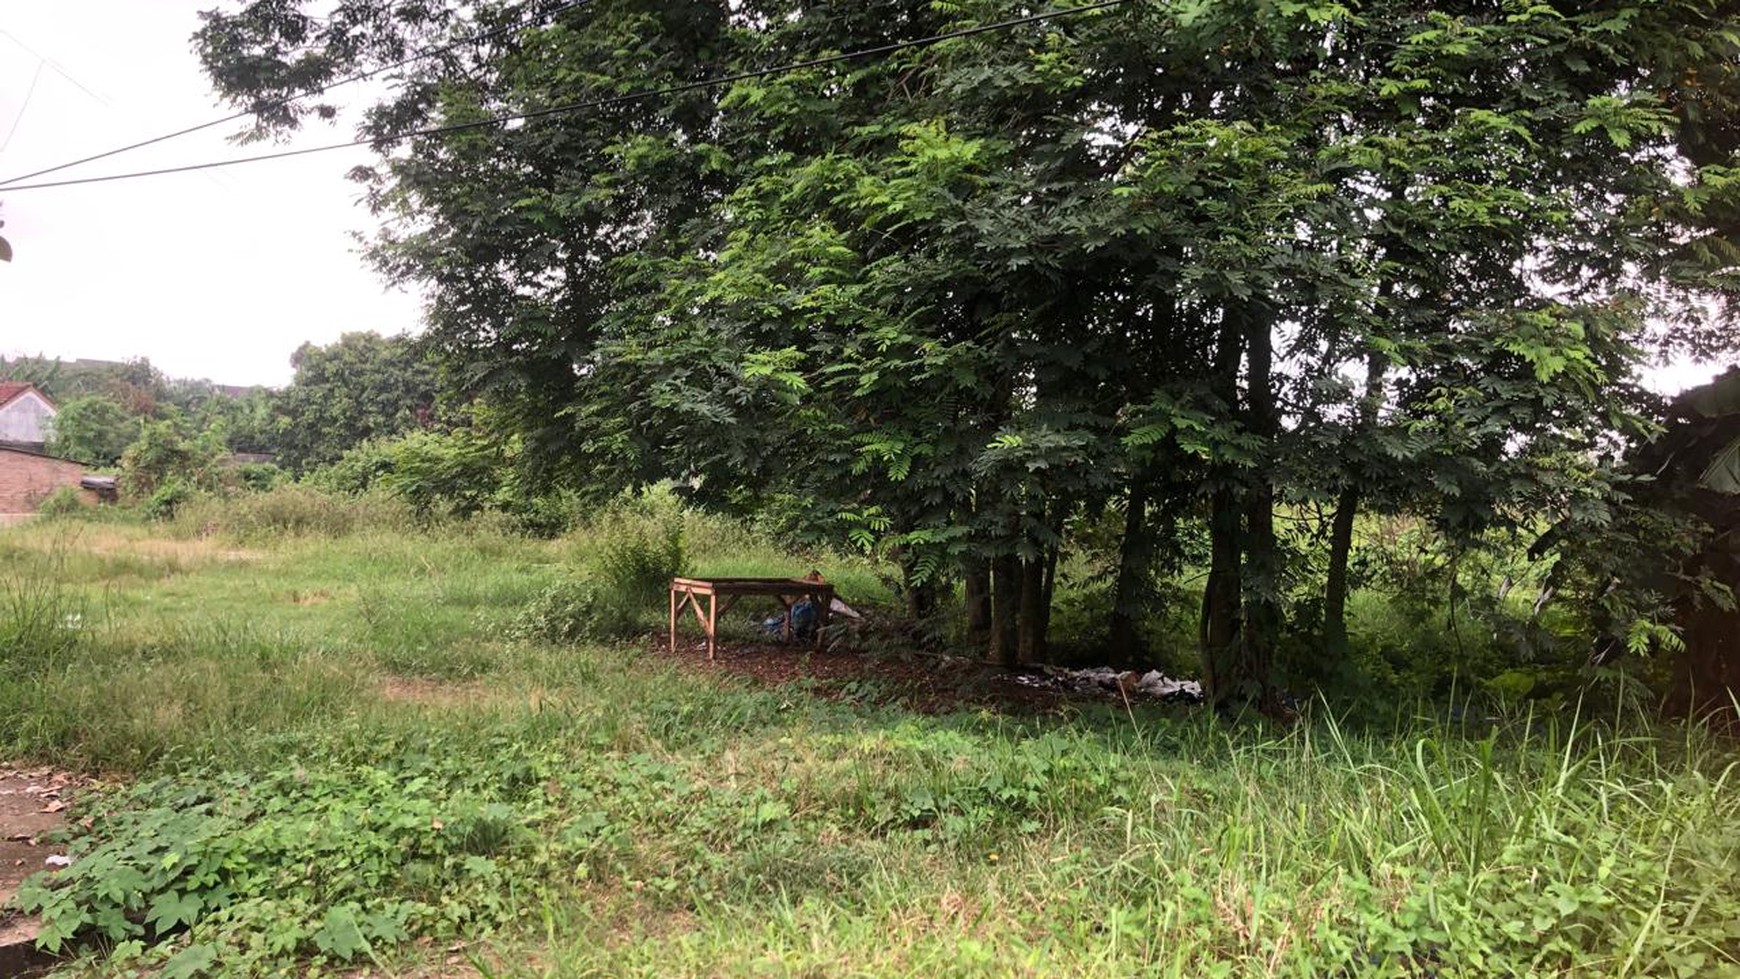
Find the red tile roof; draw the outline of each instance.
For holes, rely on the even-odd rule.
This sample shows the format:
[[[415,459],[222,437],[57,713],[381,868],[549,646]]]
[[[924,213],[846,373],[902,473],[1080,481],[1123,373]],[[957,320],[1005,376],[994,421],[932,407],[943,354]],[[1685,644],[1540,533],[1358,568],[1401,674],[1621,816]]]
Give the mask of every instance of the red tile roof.
[[[50,400],[40,391],[35,389],[33,384],[29,382],[7,381],[0,381],[0,407],[4,406],[28,391],[33,391],[46,402]]]

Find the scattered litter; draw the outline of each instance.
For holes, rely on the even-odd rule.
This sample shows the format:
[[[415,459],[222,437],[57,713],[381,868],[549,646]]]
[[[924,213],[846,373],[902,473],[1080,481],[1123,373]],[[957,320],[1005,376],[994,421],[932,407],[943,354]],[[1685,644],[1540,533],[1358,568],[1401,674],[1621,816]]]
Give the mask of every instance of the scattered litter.
[[[1200,703],[1203,699],[1202,687],[1198,681],[1169,678],[1156,669],[1141,674],[1136,671],[1121,671],[1106,667],[1082,669],[1042,666],[1038,672],[1020,674],[1014,677],[1016,682],[1027,687],[1100,694],[1111,693],[1177,703]]]
[[[830,608],[831,613],[845,616],[852,619],[862,619],[863,615],[855,609],[840,599],[836,597],[831,599]]]
[[[48,867],[63,868],[70,866],[73,862],[73,858],[68,855],[49,855],[44,862]]]

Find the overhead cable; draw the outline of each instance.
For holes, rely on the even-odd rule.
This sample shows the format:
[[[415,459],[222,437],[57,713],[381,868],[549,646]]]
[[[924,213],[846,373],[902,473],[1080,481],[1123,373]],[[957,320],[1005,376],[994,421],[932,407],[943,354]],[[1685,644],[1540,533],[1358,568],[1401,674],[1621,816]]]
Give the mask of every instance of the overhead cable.
[[[10,178],[0,182],[0,188],[10,189],[7,185],[61,171],[181,137],[235,121],[349,84],[370,79],[413,63],[449,53],[461,47],[482,42],[503,34],[532,26],[565,11],[588,5],[596,0],[569,0],[556,6],[519,21],[455,40],[445,45],[413,54],[392,63],[330,82],[321,86],[274,99],[248,110],[239,111],[223,117]]]

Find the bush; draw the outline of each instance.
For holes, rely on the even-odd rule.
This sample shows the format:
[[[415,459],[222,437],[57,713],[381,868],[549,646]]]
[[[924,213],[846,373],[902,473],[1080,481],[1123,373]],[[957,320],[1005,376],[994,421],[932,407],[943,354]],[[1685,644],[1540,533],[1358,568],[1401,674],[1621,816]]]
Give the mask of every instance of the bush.
[[[189,490],[216,490],[222,485],[224,473],[220,461],[227,453],[217,433],[210,431],[192,437],[180,421],[172,419],[144,424],[140,437],[122,453],[120,485],[124,495],[131,500],[155,500],[160,491],[168,490],[173,483],[183,483]],[[164,497],[172,509],[177,502],[172,492]]]
[[[550,586],[523,609],[509,627],[509,637],[520,641],[571,644],[588,640],[620,638],[638,633],[646,627],[645,619],[634,606],[623,601],[620,595],[589,580],[573,577]]]
[[[270,490],[287,481],[289,475],[280,467],[271,463],[247,463],[237,467],[237,474],[241,487],[250,491],[261,492]]]
[[[172,476],[158,485],[145,500],[142,511],[148,519],[162,521],[172,520],[184,505],[194,499],[198,494],[194,486],[181,478]]]
[[[370,439],[350,448],[336,461],[308,472],[303,478],[304,483],[326,492],[360,494],[374,487],[394,469],[393,442],[385,439]]]
[[[57,518],[80,515],[86,510],[85,501],[78,490],[64,486],[57,489],[43,500],[38,507],[38,515],[49,518]]]
[[[671,507],[658,506],[643,500],[611,509],[592,525],[590,535],[599,582],[615,598],[632,607],[662,606],[672,577],[683,574],[687,567],[681,512]]]

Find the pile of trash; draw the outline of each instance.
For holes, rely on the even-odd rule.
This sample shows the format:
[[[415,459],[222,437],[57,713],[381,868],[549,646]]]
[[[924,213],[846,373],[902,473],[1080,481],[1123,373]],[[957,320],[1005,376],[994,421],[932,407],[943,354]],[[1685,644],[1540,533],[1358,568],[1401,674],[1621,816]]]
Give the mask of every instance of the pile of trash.
[[[1145,672],[1116,670],[1108,667],[1077,669],[1043,666],[1036,672],[1019,674],[1014,678],[1017,683],[1033,688],[1096,694],[1115,694],[1126,697],[1151,699],[1169,703],[1200,703],[1204,696],[1200,681],[1169,678],[1156,669]]]

